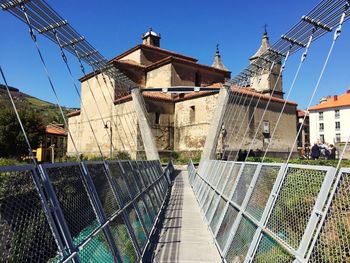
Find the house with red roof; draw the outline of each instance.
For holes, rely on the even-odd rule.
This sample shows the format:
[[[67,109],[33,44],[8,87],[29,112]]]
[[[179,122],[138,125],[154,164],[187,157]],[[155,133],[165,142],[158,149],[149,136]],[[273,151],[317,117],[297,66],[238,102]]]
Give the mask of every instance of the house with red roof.
[[[346,141],[350,133],[350,87],[346,92],[340,95],[329,96],[321,99],[319,104],[313,106],[309,109],[310,119],[310,137],[311,143],[318,142],[322,142],[331,144],[347,142]]]
[[[198,59],[169,50],[160,47],[161,34],[155,33],[151,28],[146,34],[142,35],[142,43],[109,60],[109,64],[124,74],[140,88],[145,102],[149,120],[159,153],[167,155],[171,152],[175,151],[190,155],[198,155],[202,150],[216,105],[219,92],[231,77],[231,72],[224,66],[218,46],[215,53],[213,64],[209,66],[199,63]],[[89,124],[91,122],[102,152],[108,155],[113,144],[113,151],[128,151],[133,157],[144,151],[139,128],[137,122],[131,94],[122,92],[108,83],[103,81],[103,77],[97,72],[93,72],[80,79],[81,83],[82,109],[69,114],[69,128],[79,152],[89,155],[97,155],[99,151]],[[231,120],[224,124],[225,128],[238,136],[230,136],[231,141],[227,141],[228,137],[218,147],[219,152],[225,147],[233,147],[240,142],[239,137],[243,137],[245,129],[250,130],[246,135],[252,137],[264,111],[266,103],[270,102],[264,121],[253,149],[263,149],[269,141],[270,133],[275,125],[282,106],[286,104],[285,110],[281,119],[281,129],[277,129],[275,141],[272,145],[272,151],[281,152],[287,152],[292,144],[296,134],[296,103],[283,99],[282,83],[280,79],[275,93],[270,93],[276,81],[276,71],[281,67],[277,64],[270,77],[265,71],[261,73],[261,77],[253,81],[252,85],[247,87],[229,86],[235,95],[243,100],[230,100],[228,107],[237,106],[235,110],[241,112],[241,119]],[[211,91],[196,91],[181,93],[154,92],[151,88],[159,88],[164,89],[178,87],[208,87]],[[251,63],[255,61],[258,55],[270,47],[266,31],[263,36],[261,46],[254,56],[249,59]],[[74,154],[73,144],[68,138],[68,154]],[[247,147],[249,140],[242,146]],[[101,116],[109,122],[101,120]],[[108,130],[110,135],[106,134]]]
[[[64,128],[64,125],[52,123],[46,126],[45,131],[40,147],[36,149],[36,157],[39,162],[51,162],[56,160],[61,161],[66,156],[67,146],[67,129]]]

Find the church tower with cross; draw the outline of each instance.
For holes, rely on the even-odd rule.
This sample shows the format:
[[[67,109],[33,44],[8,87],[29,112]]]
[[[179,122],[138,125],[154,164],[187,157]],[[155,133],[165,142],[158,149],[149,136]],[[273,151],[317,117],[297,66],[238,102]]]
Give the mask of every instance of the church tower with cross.
[[[282,81],[282,75],[278,78],[281,68],[281,62],[274,64],[270,74],[270,66],[269,68],[270,63],[263,69],[258,69],[257,74],[251,78],[251,82],[250,84],[251,88],[258,92],[267,93],[274,96],[274,97],[278,97],[283,98]],[[262,39],[261,44],[257,52],[249,59],[251,64],[257,62],[260,56],[267,52],[270,47],[269,39],[268,35],[265,24],[265,30]]]

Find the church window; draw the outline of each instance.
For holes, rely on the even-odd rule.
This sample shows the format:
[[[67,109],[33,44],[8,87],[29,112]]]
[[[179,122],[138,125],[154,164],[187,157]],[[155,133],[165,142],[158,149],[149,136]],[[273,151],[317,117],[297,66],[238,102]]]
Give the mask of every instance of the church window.
[[[195,106],[190,106],[190,123],[196,122],[195,121]]]
[[[155,115],[155,124],[160,124],[160,112],[156,112]]]

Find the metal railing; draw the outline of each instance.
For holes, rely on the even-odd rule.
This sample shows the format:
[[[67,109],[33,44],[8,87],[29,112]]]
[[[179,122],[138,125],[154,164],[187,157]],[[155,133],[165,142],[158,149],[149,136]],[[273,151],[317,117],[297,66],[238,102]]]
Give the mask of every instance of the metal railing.
[[[93,162],[46,164],[35,167],[31,165],[21,166],[0,167],[0,262],[136,262],[141,259],[158,218],[161,209],[170,183],[170,178],[174,168],[170,161],[164,172],[159,161],[109,161],[105,162]]]
[[[190,181],[200,207],[224,262],[350,262],[350,198],[348,194],[350,189],[350,169],[342,169],[337,173],[336,169],[332,167],[285,164],[250,163],[219,161],[206,161],[197,172],[191,161],[188,167]]]

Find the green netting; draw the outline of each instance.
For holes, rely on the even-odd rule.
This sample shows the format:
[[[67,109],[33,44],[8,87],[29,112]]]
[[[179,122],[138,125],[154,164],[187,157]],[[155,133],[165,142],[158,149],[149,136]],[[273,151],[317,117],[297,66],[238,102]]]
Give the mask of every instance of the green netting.
[[[80,244],[85,240],[86,240],[88,236],[92,234],[100,225],[98,221],[96,220],[95,220],[92,225],[89,226],[84,229],[80,232],[80,234],[73,238],[73,242],[75,245],[79,245]]]
[[[106,263],[110,262],[114,262],[114,259],[108,243],[103,232],[101,232],[96,236],[86,245],[84,247],[81,251],[78,252],[78,255],[81,262],[102,262]]]

